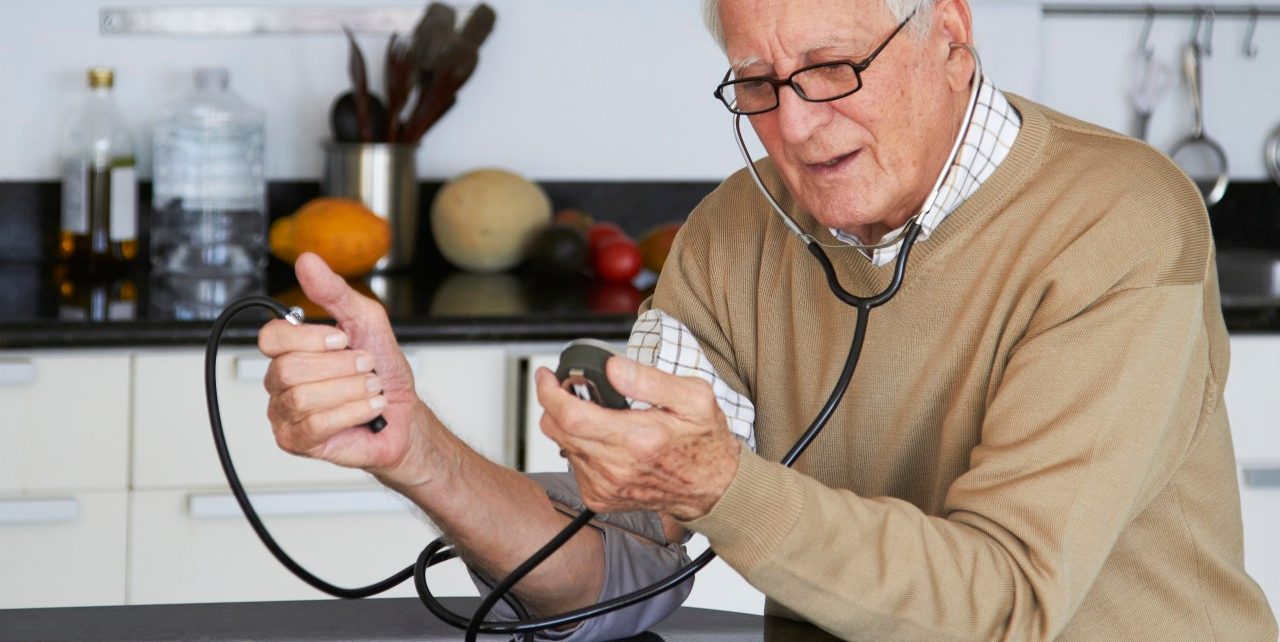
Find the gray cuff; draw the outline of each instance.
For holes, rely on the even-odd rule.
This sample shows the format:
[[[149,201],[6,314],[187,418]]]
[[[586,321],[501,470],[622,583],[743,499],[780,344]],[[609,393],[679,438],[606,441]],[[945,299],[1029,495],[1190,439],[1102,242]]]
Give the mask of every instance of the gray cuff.
[[[590,524],[603,535],[605,570],[602,590],[596,601],[601,602],[626,594],[660,580],[674,573],[691,561],[681,543],[667,543],[658,514],[646,511],[630,511],[598,515]],[[627,637],[646,630],[666,617],[683,603],[693,588],[693,577],[649,600],[583,622],[571,630],[538,633],[537,639],[576,642],[586,640],[607,640]],[[527,476],[545,489],[550,499],[566,512],[576,514],[585,509],[572,473],[534,473]],[[500,601],[492,612],[497,619],[514,620],[516,614],[506,605]],[[472,571],[472,579],[482,595],[489,593],[488,585]]]

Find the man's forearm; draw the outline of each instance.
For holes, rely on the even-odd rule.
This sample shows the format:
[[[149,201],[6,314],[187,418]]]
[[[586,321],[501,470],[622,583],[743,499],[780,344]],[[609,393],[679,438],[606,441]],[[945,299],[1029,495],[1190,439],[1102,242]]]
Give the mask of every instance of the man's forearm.
[[[432,471],[415,484],[387,483],[391,487],[424,510],[471,566],[494,579],[502,578],[553,537],[571,520],[555,509],[542,487],[519,473],[489,461],[448,431],[424,405],[416,428],[422,440],[415,450],[419,460],[412,465]],[[516,586],[517,597],[535,613],[561,612],[594,603],[604,581],[604,554],[600,535],[587,527]]]

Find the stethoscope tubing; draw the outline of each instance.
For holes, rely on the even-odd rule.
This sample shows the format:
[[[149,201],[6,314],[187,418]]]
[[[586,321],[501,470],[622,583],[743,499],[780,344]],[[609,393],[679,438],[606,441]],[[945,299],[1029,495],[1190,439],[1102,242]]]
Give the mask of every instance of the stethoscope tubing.
[[[216,388],[216,356],[223,332],[233,316],[251,307],[264,307],[285,318],[290,310],[269,297],[254,296],[236,301],[227,307],[213,324],[206,352],[205,371],[206,397],[215,444],[222,468],[239,506],[261,541],[279,562],[310,586],[336,597],[352,599],[366,597],[388,590],[412,576],[422,604],[442,621],[466,631],[465,639],[470,642],[480,633],[525,634],[575,623],[630,606],[678,586],[717,557],[709,548],[688,564],[660,581],[604,602],[557,615],[529,618],[523,605],[508,593],[521,579],[558,550],[597,515],[586,508],[546,544],[494,586],[470,618],[450,611],[435,598],[426,582],[425,571],[429,567],[457,556],[440,537],[424,548],[413,565],[377,583],[353,589],[336,586],[316,577],[291,558],[275,541],[258,516],[239,479],[223,434]],[[906,224],[891,281],[881,293],[863,298],[847,291],[839,282],[833,265],[817,241],[807,234],[783,210],[758,175],[741,136],[738,116],[734,119],[735,134],[750,171],[760,189],[783,220],[820,263],[832,294],[857,310],[854,333],[844,367],[826,403],[780,463],[789,467],[805,452],[830,420],[852,381],[865,338],[870,310],[890,301],[901,288],[910,252],[921,232],[918,214]],[[972,48],[966,45],[977,63],[965,123],[952,148],[950,156],[921,212],[928,211],[955,163],[975,107],[982,80],[980,59]],[[515,621],[493,622],[483,620],[500,599],[510,605],[520,619]]]

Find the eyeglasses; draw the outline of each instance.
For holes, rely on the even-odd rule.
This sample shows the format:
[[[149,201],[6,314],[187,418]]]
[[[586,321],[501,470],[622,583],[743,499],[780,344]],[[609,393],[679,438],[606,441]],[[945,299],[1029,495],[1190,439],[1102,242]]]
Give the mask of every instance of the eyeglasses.
[[[781,87],[790,86],[801,99],[810,102],[828,102],[851,95],[862,88],[861,75],[914,16],[914,10],[873,52],[861,61],[844,60],[812,65],[797,70],[784,80],[763,76],[749,77],[729,80],[732,70],[727,72],[713,94],[718,99],[734,114],[753,115],[771,111],[779,106],[779,92]]]

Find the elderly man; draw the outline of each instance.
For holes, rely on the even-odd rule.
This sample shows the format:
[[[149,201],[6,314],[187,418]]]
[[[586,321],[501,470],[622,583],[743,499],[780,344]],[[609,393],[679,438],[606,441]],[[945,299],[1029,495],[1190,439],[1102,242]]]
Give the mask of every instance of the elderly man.
[[[922,229],[898,297],[873,313],[858,374],[827,427],[793,469],[776,464],[808,425],[838,377],[854,327],[854,311],[829,294],[824,274],[743,171],[729,178],[693,212],[633,333],[629,359],[610,359],[608,377],[635,404],[630,411],[607,410],[573,398],[545,370],[536,373],[545,433],[561,445],[574,468],[574,478],[531,479],[484,460],[454,437],[419,399],[381,307],[355,293],[310,255],[296,267],[306,293],[339,321],[339,329],[271,323],[261,333],[260,348],[274,358],[266,379],[277,440],[288,451],[362,468],[424,508],[480,575],[503,576],[553,535],[582,504],[598,511],[643,511],[584,530],[516,588],[529,610],[546,615],[618,595],[679,568],[685,529],[705,534],[718,554],[768,597],[768,609],[851,639],[1276,640],[1276,624],[1259,588],[1242,569],[1239,503],[1228,424],[1221,398],[1229,347],[1219,308],[1209,223],[1194,186],[1152,148],[999,91],[975,70],[969,6],[959,0],[711,0],[707,21],[730,57],[730,74],[719,92],[729,109],[746,114],[770,156],[757,164],[765,182],[808,235],[829,248],[839,281],[853,293],[878,293],[889,282],[898,246],[863,251],[856,246],[894,238],[916,214]],[[677,606],[688,586],[659,599],[552,635],[596,640],[643,629]],[[354,427],[380,413],[390,424],[379,435]],[[944,170],[949,176],[938,199],[924,202]],[[964,136],[955,167],[945,167],[955,138]],[[979,105],[965,123],[973,83],[979,84]]]

